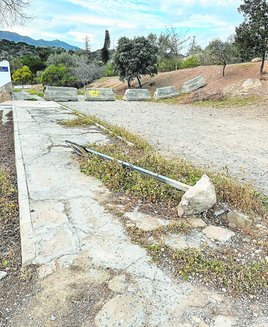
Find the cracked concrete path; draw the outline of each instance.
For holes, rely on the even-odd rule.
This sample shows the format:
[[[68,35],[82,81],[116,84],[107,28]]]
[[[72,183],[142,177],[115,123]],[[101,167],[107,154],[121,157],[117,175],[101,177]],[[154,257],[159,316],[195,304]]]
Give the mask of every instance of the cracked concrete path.
[[[41,326],[140,327],[190,327],[265,326],[264,318],[253,317],[253,308],[228,297],[222,293],[179,280],[174,280],[152,262],[145,249],[131,242],[121,222],[101,205],[100,198],[109,197],[109,193],[96,179],[81,174],[75,155],[63,144],[66,138],[80,143],[109,142],[109,138],[94,127],[78,128],[67,128],[56,123],[60,120],[75,117],[55,103],[17,102],[13,109],[15,133],[20,209],[22,247],[24,264],[38,264],[40,286],[35,294],[30,294],[24,307],[19,310],[6,326]]]
[[[68,106],[87,114],[94,115],[110,123],[122,126],[143,137],[164,154],[168,156],[183,158],[203,167],[218,171],[227,170],[232,176],[236,176],[243,182],[251,182],[259,189],[268,194],[268,185],[267,181],[268,175],[268,129],[267,108],[264,106],[240,108],[215,108],[193,107],[189,105],[169,105],[161,103],[143,102],[133,102],[117,101],[108,103],[79,101],[78,103],[67,103]]]

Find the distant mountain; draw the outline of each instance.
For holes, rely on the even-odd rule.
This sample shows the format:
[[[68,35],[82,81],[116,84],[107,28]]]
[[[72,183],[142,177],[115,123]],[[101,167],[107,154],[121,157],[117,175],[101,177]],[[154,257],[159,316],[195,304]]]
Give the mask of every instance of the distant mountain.
[[[27,36],[22,36],[16,33],[7,31],[0,31],[0,40],[3,39],[16,42],[24,42],[24,43],[38,47],[58,47],[63,48],[66,50],[79,50],[79,48],[75,46],[73,46],[69,44],[59,40],[47,41],[42,39],[36,40],[33,39]]]

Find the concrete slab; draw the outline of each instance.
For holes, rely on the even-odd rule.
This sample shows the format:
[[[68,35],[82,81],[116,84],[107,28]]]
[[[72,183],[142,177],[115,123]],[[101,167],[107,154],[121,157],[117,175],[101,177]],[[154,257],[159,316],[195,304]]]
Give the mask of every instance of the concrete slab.
[[[85,100],[88,101],[115,101],[115,96],[112,89],[102,88],[87,88],[85,92]]]

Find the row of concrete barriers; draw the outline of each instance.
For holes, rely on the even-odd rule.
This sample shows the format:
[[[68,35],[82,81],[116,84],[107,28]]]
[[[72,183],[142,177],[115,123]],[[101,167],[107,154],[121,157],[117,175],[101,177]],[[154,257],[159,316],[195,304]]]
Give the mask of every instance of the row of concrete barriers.
[[[170,86],[161,88],[157,88],[154,94],[154,99],[162,99],[166,98],[175,97],[183,93],[189,93],[206,85],[205,79],[201,75],[184,83],[181,90],[179,92],[174,86]],[[44,96],[45,100],[51,101],[51,100],[60,102],[71,101],[78,101],[78,91],[76,88],[66,87],[60,87],[46,86]],[[112,89],[104,88],[86,88],[84,97],[86,101],[115,101],[116,98],[114,94]],[[139,101],[152,99],[148,89],[127,89],[123,97],[123,100],[128,101]]]

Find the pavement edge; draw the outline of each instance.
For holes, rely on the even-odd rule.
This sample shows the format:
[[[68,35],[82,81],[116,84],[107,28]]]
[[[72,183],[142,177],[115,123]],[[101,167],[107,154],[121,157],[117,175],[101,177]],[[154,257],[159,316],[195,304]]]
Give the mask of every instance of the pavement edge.
[[[36,247],[34,242],[34,238],[33,229],[30,210],[29,199],[29,195],[25,169],[23,160],[23,156],[20,137],[18,116],[16,107],[13,103],[13,117],[14,139],[15,156],[17,176],[18,199],[19,205],[20,233],[21,241],[22,268],[31,264],[32,264],[36,256]]]

